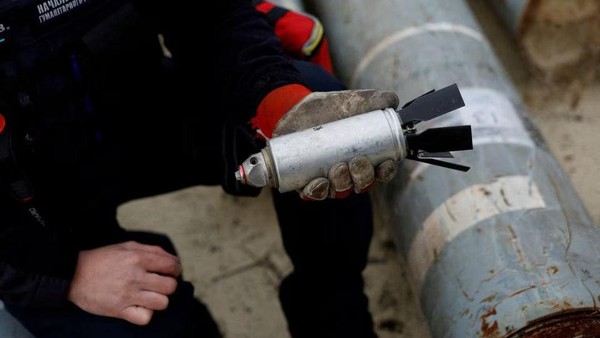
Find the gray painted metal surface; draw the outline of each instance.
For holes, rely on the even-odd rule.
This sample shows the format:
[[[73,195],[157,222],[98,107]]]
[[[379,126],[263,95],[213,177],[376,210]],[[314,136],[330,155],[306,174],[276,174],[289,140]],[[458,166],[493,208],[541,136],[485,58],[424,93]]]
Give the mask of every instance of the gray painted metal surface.
[[[409,272],[409,279],[434,337],[532,337],[541,332],[530,328],[559,329],[563,313],[580,310],[593,319],[578,326],[598,330],[596,309],[600,301],[600,230],[595,226],[567,177],[530,120],[521,99],[505,73],[465,1],[421,0],[326,0],[312,3],[328,34],[333,58],[340,77],[352,88],[381,88],[397,91],[403,103],[432,89],[440,89],[456,81],[465,101],[465,107],[429,122],[428,127],[469,124],[473,127],[474,150],[457,154],[457,161],[473,167],[467,174],[425,164],[403,162],[403,170],[391,184],[377,186],[373,194],[377,212],[394,231],[397,246]]]

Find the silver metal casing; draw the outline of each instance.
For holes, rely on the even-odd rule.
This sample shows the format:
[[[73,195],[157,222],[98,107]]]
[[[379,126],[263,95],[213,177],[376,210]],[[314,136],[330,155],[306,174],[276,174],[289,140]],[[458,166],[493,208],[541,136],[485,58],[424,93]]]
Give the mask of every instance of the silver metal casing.
[[[271,184],[281,192],[286,192],[302,188],[313,179],[319,177],[327,177],[329,169],[335,164],[342,162],[348,162],[353,158],[360,155],[366,156],[375,165],[389,159],[400,160],[404,159],[407,153],[405,136],[402,131],[401,122],[397,112],[391,108],[378,110],[354,116],[271,139],[262,153],[268,168]]]

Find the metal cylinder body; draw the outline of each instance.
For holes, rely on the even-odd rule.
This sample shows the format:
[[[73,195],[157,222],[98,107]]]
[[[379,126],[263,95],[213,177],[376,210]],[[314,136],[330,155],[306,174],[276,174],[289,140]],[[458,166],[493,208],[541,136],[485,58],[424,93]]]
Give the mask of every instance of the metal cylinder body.
[[[269,140],[267,146],[274,174],[277,179],[275,187],[281,192],[285,192],[300,189],[317,177],[327,177],[329,170],[334,164],[342,162],[348,163],[352,158],[361,155],[365,156],[375,165],[389,159],[400,160],[406,157],[406,143],[398,114],[394,109],[388,108],[358,115],[294,133],[285,135]]]
[[[403,170],[391,184],[378,186],[373,192],[376,215],[392,229],[401,258],[405,261],[409,279],[427,321],[433,337],[535,337],[534,332],[553,332],[555,337],[570,337],[600,329],[598,306],[600,300],[600,230],[595,226],[567,177],[531,121],[520,97],[506,75],[489,44],[464,1],[424,0],[330,0],[313,2],[315,13],[322,21],[328,34],[334,63],[339,76],[352,88],[381,88],[396,91],[402,102],[423,92],[456,82],[461,89],[466,107],[426,123],[428,127],[467,124],[472,125],[474,150],[457,154],[458,160],[473,167],[467,174],[409,161],[404,162]]]
[[[390,159],[400,160],[406,158],[406,141],[402,131],[401,123],[398,114],[394,109],[390,109],[378,110],[335,121],[302,131],[277,137],[268,141],[266,149],[262,152],[270,178],[271,185],[281,192],[286,192],[300,189],[317,177],[327,177],[329,169],[336,163],[348,162],[353,158],[360,155],[367,156],[374,165]]]

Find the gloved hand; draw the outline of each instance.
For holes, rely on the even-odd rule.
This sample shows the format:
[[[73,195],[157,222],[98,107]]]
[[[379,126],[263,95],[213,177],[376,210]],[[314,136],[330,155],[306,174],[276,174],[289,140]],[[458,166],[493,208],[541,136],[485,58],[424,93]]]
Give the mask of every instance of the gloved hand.
[[[337,120],[376,110],[388,108],[397,108],[399,100],[395,93],[387,90],[366,89],[362,90],[349,90],[329,92],[311,92],[303,86],[295,85],[289,85],[277,89],[266,96],[260,104],[257,116],[253,121],[254,126],[260,129],[268,137],[274,137],[302,130]],[[348,163],[338,163],[330,168],[328,177],[319,177],[314,179],[298,192],[303,199],[312,200],[322,200],[328,198],[346,198],[353,190],[356,194],[365,192],[372,186],[375,181],[389,182],[397,172],[397,161],[390,159],[374,167],[365,156],[360,156],[353,159]],[[290,102],[297,102],[294,106]]]

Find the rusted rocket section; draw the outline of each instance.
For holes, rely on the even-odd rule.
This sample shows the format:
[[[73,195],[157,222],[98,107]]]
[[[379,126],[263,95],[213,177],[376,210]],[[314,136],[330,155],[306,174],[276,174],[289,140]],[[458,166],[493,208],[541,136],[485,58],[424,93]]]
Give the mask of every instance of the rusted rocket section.
[[[572,338],[576,337],[585,338],[591,338],[599,336],[598,328],[600,321],[597,314],[597,310],[585,310],[581,311],[576,310],[572,311],[566,311],[561,314],[552,316],[549,318],[542,318],[533,322],[525,328],[509,336],[509,338],[519,338],[523,337],[532,338]]]
[[[584,85],[590,82],[594,79],[596,69],[600,63],[600,0],[490,0],[494,8],[513,32],[521,48],[526,61],[530,64],[534,74],[544,82],[553,84],[557,83],[561,84],[577,81]]]
[[[600,229],[596,227],[570,182],[531,121],[519,95],[505,73],[464,0],[329,0],[310,3],[323,23],[330,40],[332,55],[340,77],[352,88],[382,88],[395,90],[403,103],[428,91],[457,83],[465,102],[465,107],[428,122],[427,128],[463,124],[472,126],[474,150],[457,155],[456,161],[473,167],[467,174],[424,164],[403,162],[403,170],[392,183],[378,186],[372,194],[379,218],[392,228],[401,258],[405,261],[409,279],[434,337],[572,337],[600,331]]]

